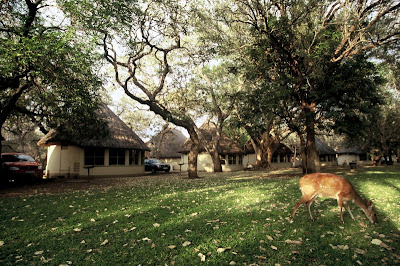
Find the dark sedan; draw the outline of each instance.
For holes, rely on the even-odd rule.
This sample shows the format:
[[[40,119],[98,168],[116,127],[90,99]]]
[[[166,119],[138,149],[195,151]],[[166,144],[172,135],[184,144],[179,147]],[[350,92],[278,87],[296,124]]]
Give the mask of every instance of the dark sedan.
[[[42,164],[36,161],[29,155],[21,153],[1,153],[2,160],[1,173],[1,183],[30,183],[42,180],[43,176]]]
[[[164,163],[156,159],[146,159],[145,162],[145,171],[152,171],[150,172],[155,173],[158,171],[160,171],[169,172],[171,168],[169,164]]]

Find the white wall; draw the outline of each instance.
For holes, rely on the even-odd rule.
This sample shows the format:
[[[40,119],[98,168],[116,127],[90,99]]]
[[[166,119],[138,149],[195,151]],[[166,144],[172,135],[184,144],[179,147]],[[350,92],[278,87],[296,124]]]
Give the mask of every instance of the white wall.
[[[351,154],[340,154],[339,156],[338,154],[337,161],[338,165],[342,166],[344,163],[345,161],[347,165],[349,162],[353,162],[356,161],[358,165],[362,165],[371,164],[372,162],[371,160],[361,161],[359,155]]]
[[[180,162],[181,164],[182,159],[180,158],[163,158],[159,160],[161,161],[171,165],[171,170],[178,170],[180,169],[179,166]]]
[[[197,171],[213,172],[214,168],[211,156],[210,154],[203,152],[204,153],[199,153],[198,157],[197,166]],[[236,155],[236,164],[231,164],[231,166],[228,162],[228,157],[227,155],[225,159],[226,163],[222,165],[222,169],[224,172],[235,171],[243,170],[243,164],[239,164],[239,155]],[[182,166],[182,171],[187,171],[188,169],[188,155],[186,154],[182,154],[182,163],[184,163]]]
[[[59,176],[68,177],[74,177],[78,176],[83,177],[88,177],[88,171],[84,164],[84,150],[79,147],[71,145],[65,146],[53,145],[48,147],[47,156],[47,163],[45,173],[45,178],[54,178]],[[135,175],[144,174],[144,165],[129,165],[129,151],[126,149],[125,156],[125,165],[117,165],[109,166],[109,150],[106,149],[104,158],[105,162],[104,166],[96,166],[88,170],[90,170],[89,177],[98,176],[133,176]]]

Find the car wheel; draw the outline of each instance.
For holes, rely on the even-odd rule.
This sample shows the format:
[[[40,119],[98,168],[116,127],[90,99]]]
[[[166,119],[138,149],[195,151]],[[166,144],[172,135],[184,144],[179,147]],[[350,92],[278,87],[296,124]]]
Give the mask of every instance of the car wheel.
[[[166,174],[167,173],[171,170],[165,170]]]
[[[154,168],[152,168],[151,172],[154,173],[156,173],[156,169]]]

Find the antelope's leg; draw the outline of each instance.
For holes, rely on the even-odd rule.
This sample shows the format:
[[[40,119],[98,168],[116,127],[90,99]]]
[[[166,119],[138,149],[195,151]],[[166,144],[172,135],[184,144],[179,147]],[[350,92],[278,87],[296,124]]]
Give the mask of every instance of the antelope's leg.
[[[316,197],[316,195],[315,195],[307,202],[306,206],[307,204],[307,207],[309,214],[311,220],[314,221],[313,217],[312,216],[311,211],[310,207],[311,209],[311,204],[315,201]]]
[[[338,194],[337,197],[338,205],[340,213],[340,217],[343,224],[344,222],[342,208],[343,203],[343,199],[341,194]]]
[[[355,219],[347,202],[343,202],[343,204],[348,211],[352,219],[355,220]]]
[[[301,199],[297,202],[295,206],[292,214],[291,217],[293,219],[296,213],[296,212],[300,205],[305,204],[308,202],[310,197],[307,195],[303,195]]]

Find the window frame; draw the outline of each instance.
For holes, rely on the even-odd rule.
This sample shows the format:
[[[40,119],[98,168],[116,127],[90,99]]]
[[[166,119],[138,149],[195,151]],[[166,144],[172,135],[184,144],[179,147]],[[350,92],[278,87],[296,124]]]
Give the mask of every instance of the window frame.
[[[104,166],[105,164],[105,149],[103,148],[84,148],[84,165],[90,166],[88,165],[95,166]],[[89,152],[93,154],[88,154]]]
[[[111,148],[109,150],[109,165],[112,166],[123,166],[125,165],[125,161],[126,155],[125,149]]]

